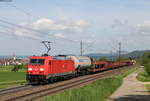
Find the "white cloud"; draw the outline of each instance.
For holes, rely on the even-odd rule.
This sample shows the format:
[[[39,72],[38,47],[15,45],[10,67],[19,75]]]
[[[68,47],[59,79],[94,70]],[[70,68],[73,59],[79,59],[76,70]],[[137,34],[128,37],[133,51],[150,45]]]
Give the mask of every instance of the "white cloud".
[[[117,21],[117,23],[113,24],[113,25],[112,29],[113,28],[112,32],[114,33],[118,33],[119,34],[112,36],[114,37],[110,39],[115,40],[121,41],[125,44],[124,45],[133,50],[138,49],[149,49],[149,45],[148,45],[150,42],[150,21],[148,20],[149,21],[145,21],[142,23],[137,24],[121,23],[124,21]],[[118,39],[121,38],[120,40]]]
[[[144,21],[144,23],[142,24],[137,24],[135,27],[137,35],[143,36],[143,37],[147,36],[150,37],[150,21]]]
[[[59,38],[65,38],[65,37],[62,33],[58,33],[53,35],[56,37]]]
[[[116,19],[113,21],[112,28],[114,29],[119,27],[121,27],[119,28],[124,27],[128,24],[126,20],[122,21],[118,19]]]
[[[24,37],[37,39],[45,36],[51,34],[51,36],[62,38],[64,38],[64,34],[70,32],[80,32],[82,31],[90,25],[85,21],[83,20],[68,20],[70,19],[63,20],[65,19],[61,20],[55,20],[43,18],[44,19],[40,19],[30,24],[20,25],[24,27],[24,28],[17,27],[13,32],[15,33],[13,34],[19,37]]]

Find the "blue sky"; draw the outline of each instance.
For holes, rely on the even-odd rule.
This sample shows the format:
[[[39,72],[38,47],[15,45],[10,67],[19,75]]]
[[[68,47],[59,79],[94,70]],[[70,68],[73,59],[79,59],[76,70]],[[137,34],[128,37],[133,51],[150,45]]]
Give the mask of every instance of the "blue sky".
[[[149,12],[150,8],[150,1],[146,0],[14,0],[11,2],[6,3],[4,2],[0,2],[0,20],[3,20],[25,27],[23,28],[12,26],[9,24],[3,23],[0,21],[0,47],[0,55],[10,55],[14,54],[19,55],[32,55],[34,54],[39,55],[45,51],[44,47],[39,42],[43,40],[48,40],[52,41],[52,48],[51,55],[60,54],[79,54],[79,41],[83,39],[85,53],[104,52],[117,51],[118,46],[118,42],[122,41],[122,49],[128,51],[147,49],[149,49],[150,25],[150,16]],[[41,32],[43,33],[37,33],[30,30],[23,29],[27,27]],[[65,39],[70,39],[74,41],[68,41]]]

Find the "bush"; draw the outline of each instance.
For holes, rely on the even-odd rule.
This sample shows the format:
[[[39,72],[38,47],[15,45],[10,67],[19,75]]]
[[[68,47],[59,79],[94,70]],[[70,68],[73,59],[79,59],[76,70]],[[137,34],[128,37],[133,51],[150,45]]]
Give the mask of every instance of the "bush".
[[[99,58],[99,61],[108,61],[108,58],[106,57],[103,57]]]
[[[142,60],[142,65],[145,65],[149,63],[150,61],[150,52],[146,52],[143,57]]]
[[[149,63],[145,65],[145,70],[150,76],[150,61]]]
[[[26,69],[27,65],[14,65],[14,68],[10,71],[17,72],[18,72],[20,68],[21,69]]]
[[[142,65],[146,66],[145,67],[145,71],[150,75],[150,52],[146,52],[143,57],[142,61]]]
[[[147,87],[150,93],[150,84],[148,84]]]
[[[144,69],[142,72],[138,73],[137,77],[136,77],[139,81],[146,82],[150,82],[150,75],[148,75],[148,74]]]

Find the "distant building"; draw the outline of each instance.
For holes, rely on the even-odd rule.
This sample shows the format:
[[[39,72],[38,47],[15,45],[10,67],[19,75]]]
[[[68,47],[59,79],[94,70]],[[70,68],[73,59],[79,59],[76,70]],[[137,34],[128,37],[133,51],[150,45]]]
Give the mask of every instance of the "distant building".
[[[0,65],[19,65],[26,64],[30,61],[29,60],[28,58],[24,58],[16,59],[18,58],[14,55],[12,58],[6,59],[0,59]]]

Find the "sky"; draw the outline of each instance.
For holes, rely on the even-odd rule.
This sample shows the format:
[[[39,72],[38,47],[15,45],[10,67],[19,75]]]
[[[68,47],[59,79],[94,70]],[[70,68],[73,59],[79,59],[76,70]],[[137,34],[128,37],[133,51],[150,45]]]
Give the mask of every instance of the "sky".
[[[44,40],[51,41],[51,46],[52,48],[50,52],[51,55],[64,54],[80,54],[80,42],[83,41],[83,54],[94,53],[103,53],[116,52],[118,49],[118,43],[121,42],[122,50],[127,51],[141,50],[145,50],[149,49],[150,37],[150,0],[9,0],[12,2],[5,2],[5,0],[0,1],[0,55],[35,55],[39,55],[46,52],[46,48],[40,42]]]

